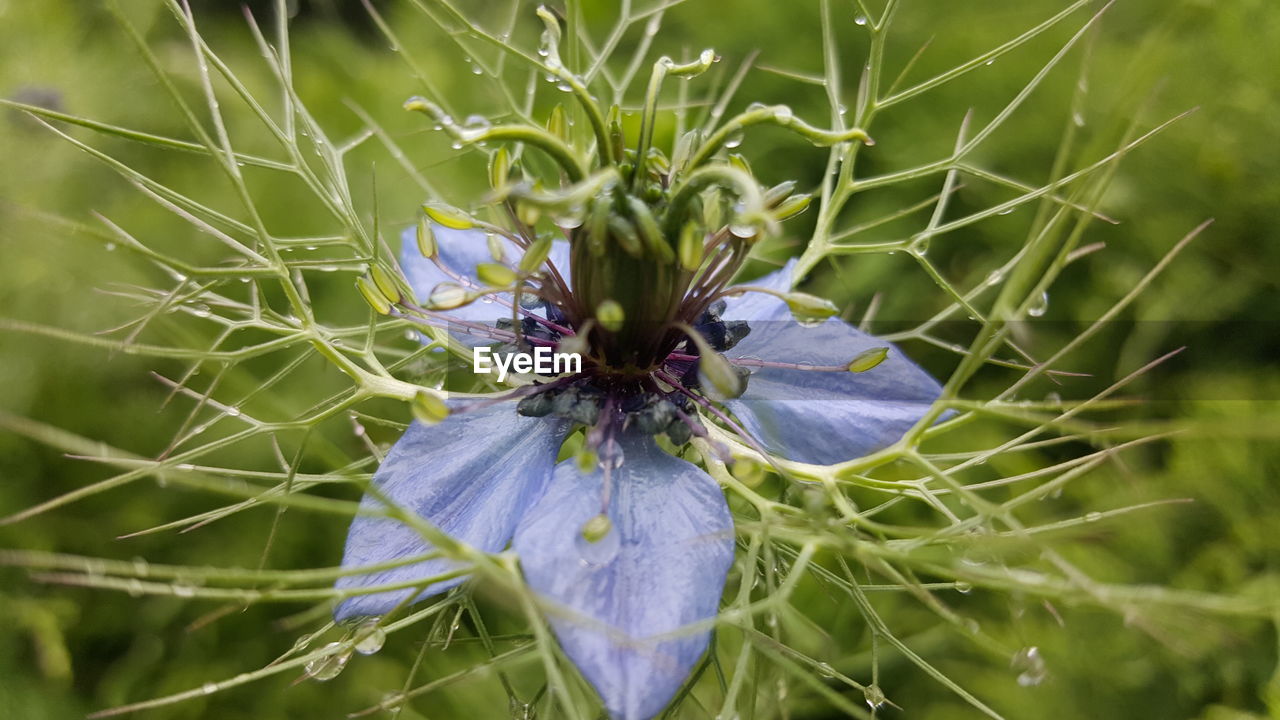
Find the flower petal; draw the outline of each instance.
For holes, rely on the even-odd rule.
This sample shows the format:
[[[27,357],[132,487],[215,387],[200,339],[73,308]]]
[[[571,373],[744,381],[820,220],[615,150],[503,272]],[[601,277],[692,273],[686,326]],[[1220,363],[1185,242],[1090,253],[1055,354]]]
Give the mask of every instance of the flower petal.
[[[547,491],[521,522],[513,541],[530,587],[557,606],[549,611],[550,621],[564,650],[599,693],[614,720],[644,720],[658,714],[683,684],[709,642],[709,628],[689,626],[714,618],[734,551],[733,523],[722,492],[712,478],[692,464],[663,452],[649,437],[636,435],[623,438],[624,463],[611,474],[612,491],[608,512],[613,529],[594,544],[582,538],[581,527],[601,510],[602,471],[583,476],[572,461],[557,466]]]
[[[432,260],[423,256],[418,249],[414,226],[403,230],[400,263],[406,278],[420,301],[424,302],[440,282],[459,282],[470,289],[479,289],[483,287],[475,277],[475,267],[481,263],[494,262],[486,232],[478,229],[456,230],[432,223],[432,229],[435,235],[440,260],[456,277],[444,271]],[[497,319],[511,317],[510,305],[483,299],[441,314],[455,319],[492,325]],[[548,259],[564,277],[568,276],[569,253],[568,242],[555,242]],[[523,252],[506,237],[498,237],[499,243],[503,250],[503,261],[517,263]],[[472,346],[493,342],[484,338],[457,332],[458,339]],[[509,302],[511,297],[508,292],[497,295]]]
[[[771,452],[799,462],[832,464],[864,455],[894,443],[925,414],[942,391],[938,382],[891,344],[861,332],[835,317],[811,328],[795,322],[783,300],[757,292],[730,300],[723,315],[726,320],[747,320],[751,333],[726,354],[731,359],[744,358],[819,366],[844,366],[861,353],[881,346],[890,348],[884,362],[863,373],[813,371],[775,368],[754,368],[744,395],[726,403],[745,428]],[[787,290],[794,260],[778,271],[750,284]]]
[[[518,416],[509,402],[484,409],[454,415],[438,425],[428,426],[415,422],[395,444],[373,478],[374,486],[384,495],[453,537],[487,553],[503,550],[525,509],[537,500],[551,475],[559,447],[568,431],[563,422]],[[349,530],[342,566],[349,568],[419,555],[433,549],[418,533],[398,520],[357,515]],[[443,557],[368,574],[339,578],[337,588],[356,588],[391,583],[401,583],[434,576],[459,567],[459,563]],[[382,615],[415,592],[410,588],[353,597],[344,600],[334,614],[338,621],[355,616]],[[418,594],[417,601],[458,585],[463,577],[437,582]],[[369,494],[361,504],[369,509],[383,506]]]

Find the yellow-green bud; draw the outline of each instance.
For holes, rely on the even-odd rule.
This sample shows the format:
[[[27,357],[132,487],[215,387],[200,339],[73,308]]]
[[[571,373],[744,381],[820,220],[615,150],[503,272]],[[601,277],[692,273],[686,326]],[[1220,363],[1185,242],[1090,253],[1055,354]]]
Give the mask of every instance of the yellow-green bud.
[[[721,354],[702,350],[700,354],[698,369],[699,382],[703,390],[714,399],[723,401],[741,396],[747,387],[744,374]]]
[[[522,273],[531,274],[540,270],[547,259],[552,248],[553,238],[549,236],[544,236],[537,239],[529,245],[519,263],[519,268]]]
[[[883,362],[886,358],[889,351],[889,347],[877,347],[863,352],[854,358],[848,365],[848,371],[856,373],[865,372],[874,368]]]
[[[434,310],[447,310],[459,307],[467,303],[469,299],[467,291],[459,284],[449,281],[438,283],[433,289],[428,299],[428,308]]]
[[[385,315],[390,313],[391,307],[390,301],[383,295],[374,282],[365,277],[361,277],[356,280],[356,284],[358,289],[368,304],[377,312]]]
[[[438,248],[433,230],[430,225],[430,222],[425,218],[419,219],[416,236],[417,244],[421,254],[427,258],[434,258],[438,252]]]
[[[491,287],[509,287],[515,283],[517,276],[515,271],[505,265],[498,263],[481,263],[476,266],[476,277],[485,285]]]
[[[425,203],[423,207],[424,212],[434,222],[447,228],[461,230],[470,229],[476,226],[476,221],[471,217],[457,208],[438,203]]]
[[[424,391],[418,391],[411,403],[411,409],[416,419],[428,425],[434,425],[446,419],[450,413],[448,406],[438,395]]]
[[[497,191],[501,191],[508,184],[511,168],[511,163],[510,154],[505,146],[499,148],[491,155],[489,168],[491,188]]]
[[[779,221],[785,220],[800,214],[805,211],[811,202],[813,196],[806,194],[798,194],[790,197],[779,204],[773,212],[774,217]]]
[[[546,125],[548,132],[563,140],[568,141],[568,131],[565,113],[562,105],[558,104],[552,109]]]
[[[839,310],[834,304],[827,300],[807,293],[799,292],[792,292],[786,294],[783,298],[796,321],[803,325],[815,325],[838,314]]]
[[[393,303],[398,302],[401,297],[401,291],[399,286],[393,276],[380,265],[374,264],[370,270],[370,275],[373,282],[382,294],[386,298]]]

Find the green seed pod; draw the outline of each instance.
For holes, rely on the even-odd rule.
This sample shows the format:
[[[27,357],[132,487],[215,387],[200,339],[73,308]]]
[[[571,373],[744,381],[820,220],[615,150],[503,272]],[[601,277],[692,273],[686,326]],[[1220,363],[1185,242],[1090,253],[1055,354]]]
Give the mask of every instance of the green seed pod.
[[[434,425],[444,420],[450,414],[450,410],[442,398],[435,394],[420,390],[411,401],[411,409],[415,418],[427,425]]]
[[[375,264],[370,269],[370,275],[373,282],[384,297],[394,304],[401,299],[401,291],[399,285],[391,274],[380,265]]]
[[[521,259],[519,265],[520,272],[526,274],[532,274],[539,271],[548,258],[552,248],[553,240],[552,236],[542,236],[535,240],[526,250],[524,255]]]
[[[863,352],[854,358],[848,365],[848,371],[856,373],[865,372],[874,368],[883,362],[887,357],[889,351],[889,347],[877,347]]]
[[[613,526],[611,520],[607,515],[602,513],[593,517],[582,526],[581,532],[582,536],[587,542],[592,543],[598,542],[608,535]]]
[[[704,251],[705,241],[703,233],[697,224],[689,223],[684,226],[679,239],[679,258],[682,268],[690,272],[695,272],[701,265],[704,258]]]
[[[427,307],[433,310],[447,310],[459,307],[467,303],[470,299],[465,288],[454,282],[446,281],[438,284],[433,288],[428,298]]]
[[[777,206],[773,212],[774,217],[779,221],[783,221],[800,214],[805,211],[811,202],[813,196],[806,194],[798,194],[788,198]]]
[[[604,329],[613,332],[620,330],[623,326],[625,322],[625,313],[621,305],[612,299],[606,299],[597,306],[595,319]]]
[[[505,265],[498,263],[481,263],[476,266],[476,277],[485,285],[491,287],[508,287],[514,284],[517,278],[516,272]]]
[[[505,250],[499,234],[490,232],[486,234],[486,240],[490,256],[495,262],[501,262],[504,258]]]
[[[796,321],[803,325],[810,326],[818,324],[838,314],[839,310],[834,304],[827,300],[807,293],[799,292],[792,292],[786,294],[783,298]]]
[[[477,223],[471,216],[456,208],[439,203],[427,203],[422,206],[427,216],[434,222],[447,228],[462,230],[474,228]]]
[[[698,369],[699,382],[704,391],[715,400],[721,401],[741,396],[746,391],[748,371],[733,364],[722,355],[714,352],[701,352]]]
[[[368,304],[377,312],[384,315],[389,314],[391,310],[391,303],[381,292],[373,281],[365,277],[361,277],[356,280],[356,286]]]
[[[438,251],[435,235],[430,223],[426,218],[421,218],[418,223],[416,235],[417,244],[421,254],[425,257],[430,259],[435,257]]]
[[[489,168],[490,178],[490,184],[493,190],[501,191],[508,185],[511,168],[511,161],[508,149],[504,146],[499,148],[491,155]]]
[[[742,154],[737,153],[731,153],[728,157],[730,165],[744,172],[748,175],[753,175],[749,162]]]
[[[796,186],[796,181],[789,180],[778,184],[766,191],[763,198],[765,206],[769,208],[775,207],[784,200],[794,193]]]

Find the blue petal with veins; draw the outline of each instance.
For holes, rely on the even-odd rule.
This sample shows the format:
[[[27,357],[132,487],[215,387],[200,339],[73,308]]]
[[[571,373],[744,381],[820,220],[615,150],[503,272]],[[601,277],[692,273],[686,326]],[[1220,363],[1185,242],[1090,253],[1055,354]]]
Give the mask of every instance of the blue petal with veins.
[[[453,416],[433,427],[414,422],[391,450],[372,479],[376,491],[454,538],[488,553],[505,549],[525,509],[540,497],[553,468],[559,448],[569,428],[563,421],[518,416],[511,402]],[[396,519],[357,515],[351,524],[342,563],[346,569],[429,553],[433,547],[416,531]],[[459,568],[459,563],[445,558],[437,558],[377,572],[340,578],[335,585],[342,590],[428,578]],[[339,620],[357,616],[383,615],[415,592],[414,587],[353,597],[342,602],[334,616]],[[464,578],[454,578],[434,583],[417,594],[415,602],[459,584]],[[385,507],[371,494],[366,495],[361,506],[374,509]]]
[[[683,684],[706,647],[735,546],[731,515],[719,486],[702,470],[659,449],[651,438],[632,432],[623,436],[624,463],[612,473],[612,488],[608,511],[613,527],[604,538],[591,544],[581,536],[582,525],[601,511],[603,472],[582,475],[572,461],[559,464],[545,493],[520,524],[513,540],[529,585],[548,603],[546,610],[562,648],[600,695],[614,720],[646,720],[660,713]]]

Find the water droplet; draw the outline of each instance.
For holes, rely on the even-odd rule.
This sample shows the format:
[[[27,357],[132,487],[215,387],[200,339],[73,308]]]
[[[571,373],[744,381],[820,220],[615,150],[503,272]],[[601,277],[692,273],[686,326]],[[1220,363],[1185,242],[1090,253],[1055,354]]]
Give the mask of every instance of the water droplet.
[[[1087,513],[1084,517],[1086,522],[1097,522],[1103,518],[1103,513],[1096,511],[1092,511]]]
[[[456,150],[460,150],[463,146],[463,142],[456,140],[450,144],[451,149]]]
[[[781,105],[774,109],[774,117],[779,123],[786,124],[791,122],[794,116],[792,109],[789,106]]]
[[[745,135],[741,131],[730,134],[724,141],[724,147],[731,149],[739,147],[742,143]]]
[[[115,242],[109,242],[104,246],[106,251],[110,252],[115,250],[117,246]]]
[[[593,542],[584,537],[577,526],[569,525],[566,530],[574,533],[574,542],[579,554],[579,561],[585,567],[599,567],[607,564],[614,560],[621,548],[620,532],[616,526],[611,528],[608,533]]]
[[[234,406],[226,407],[225,414],[231,417],[238,417],[242,415],[242,412],[240,408]]]
[[[885,695],[881,688],[875,683],[864,688],[864,695],[865,701],[870,708],[874,710],[884,705],[887,700]]]
[[[354,647],[355,651],[363,655],[372,655],[382,649],[386,639],[386,631],[378,625],[380,619],[374,618],[363,622],[355,631],[356,641]]]
[[[990,272],[984,282],[989,286],[995,286],[1004,280],[1004,272],[998,269]]]
[[[471,73],[474,75],[481,75],[483,72],[482,68],[476,63],[472,63],[470,66]]]
[[[1001,210],[997,212],[997,215],[1004,216],[1011,214],[1015,211],[1016,207],[1012,206]]]
[[[956,581],[954,585],[954,589],[958,592],[962,594],[969,594],[972,590],[972,586],[970,583],[961,581]]]
[[[1037,686],[1042,683],[1047,676],[1047,669],[1044,661],[1037,647],[1029,646],[1019,651],[1013,656],[1010,667],[1021,672],[1017,677],[1017,682],[1020,686],[1027,687]]]
[[[835,672],[831,665],[825,662],[821,662],[816,665],[816,671],[821,677],[830,678],[835,677]]]
[[[190,598],[195,596],[195,588],[189,584],[181,583],[176,583],[170,587],[174,595],[181,598]]]
[[[624,461],[624,454],[621,446],[616,439],[612,438],[602,444],[598,451],[602,468],[617,469],[621,467]]]
[[[486,130],[491,127],[491,123],[485,116],[474,114],[467,117],[464,122],[465,128],[473,130]]]
[[[854,18],[854,23],[859,26],[866,26],[868,22],[867,17],[859,15]]]
[[[1086,123],[1084,116],[1081,112],[1077,111],[1072,113],[1072,120],[1075,126],[1079,127],[1083,127]]]
[[[201,688],[201,692],[206,695],[212,694],[217,691],[217,685],[212,682],[205,682]]]
[[[142,595],[144,591],[144,587],[139,579],[131,579],[126,586],[126,592],[132,597],[138,597]]]
[[[986,66],[990,66],[994,63],[994,59],[990,59],[983,64]]]
[[[195,317],[206,318],[211,315],[210,309],[204,305],[199,305],[192,308],[192,313]]]
[[[340,652],[343,644],[336,642],[330,642],[322,650],[325,654],[308,662],[305,669],[307,675],[311,678],[318,681],[327,681],[336,677],[341,673],[350,657],[350,651]]]
[[[1040,297],[1028,307],[1028,314],[1032,317],[1043,317],[1047,311],[1049,302],[1049,297],[1047,291],[1041,293]]]

